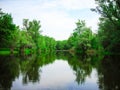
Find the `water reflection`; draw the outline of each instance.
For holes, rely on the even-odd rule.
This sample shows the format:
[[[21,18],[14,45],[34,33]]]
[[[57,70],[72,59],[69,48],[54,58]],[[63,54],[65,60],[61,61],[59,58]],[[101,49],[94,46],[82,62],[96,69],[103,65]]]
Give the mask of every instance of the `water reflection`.
[[[19,76],[19,60],[17,59],[13,56],[0,56],[0,89],[3,89],[8,90],[12,87],[12,83],[15,79],[16,78]]]
[[[120,88],[120,83],[119,85],[120,80],[119,75],[120,77],[120,69],[119,71],[120,65],[120,56],[108,56],[103,58],[103,60],[98,60],[98,56],[89,56],[85,55],[79,56],[65,52],[66,53],[61,52],[57,52],[55,53],[36,55],[37,54],[32,55],[14,56],[16,55],[4,56],[0,56],[0,88],[7,90],[12,89],[14,90],[19,89],[34,89],[53,90],[51,89],[57,90],[55,89],[60,90],[60,89],[64,90],[68,89],[69,90],[79,90],[77,89],[86,90],[99,90],[97,89],[104,90],[119,90]]]
[[[55,59],[55,55],[54,54],[48,54],[50,55],[46,54],[38,55],[35,54],[34,56],[33,54],[29,60],[23,60],[21,63],[21,72],[23,76],[23,83],[26,84],[30,82],[34,82],[32,83],[39,82],[40,81],[41,67],[47,64],[52,63]],[[52,57],[50,56],[52,55]]]
[[[98,82],[99,84],[99,88],[102,90],[120,90],[120,56],[116,55],[110,55],[112,56],[108,56],[104,57],[104,58],[100,63],[98,69],[98,76],[99,80]]]
[[[82,56],[77,56],[73,55],[73,56],[68,53],[62,53],[58,52],[57,55],[59,60],[60,58],[63,59],[67,60],[72,69],[75,71],[76,79],[75,79],[78,84],[83,84],[85,81],[85,79],[88,75],[89,77],[92,71],[91,58],[86,56],[82,57],[84,56],[80,57]]]

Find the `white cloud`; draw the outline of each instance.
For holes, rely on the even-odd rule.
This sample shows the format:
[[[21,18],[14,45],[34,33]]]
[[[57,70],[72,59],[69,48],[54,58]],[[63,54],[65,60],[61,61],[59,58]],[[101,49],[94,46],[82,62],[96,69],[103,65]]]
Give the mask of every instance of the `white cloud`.
[[[87,21],[86,19],[87,26],[91,27],[92,30],[95,34],[97,32],[99,19],[99,17],[101,16],[97,15],[93,17],[88,19]]]
[[[58,8],[58,2],[54,1],[50,1],[52,2],[45,2],[41,5],[43,9],[48,9],[55,8],[53,9]]]
[[[63,5],[63,7],[69,10],[72,9],[76,9],[80,10],[81,9],[90,8],[95,6],[95,4],[94,0],[59,0],[61,1],[61,5]]]
[[[78,10],[87,8],[91,8],[95,7],[95,1],[93,0],[52,0],[48,2],[49,1],[47,1],[42,4],[43,9],[44,8],[48,8],[46,9],[50,8],[48,9],[53,8],[55,9],[56,8],[62,8],[66,10],[73,10],[77,9]]]
[[[44,2],[42,5],[43,8],[48,8],[46,9],[50,8],[48,9],[53,8],[58,8],[56,9],[61,8],[62,8],[66,10],[73,10],[77,9],[78,10],[88,8],[92,8],[96,6],[95,3],[95,1],[93,0],[52,0],[48,2]]]
[[[56,39],[67,39],[69,36],[71,32],[72,34],[72,31],[75,27],[74,21],[75,22],[73,18],[69,17],[66,13],[57,11],[54,12],[51,12],[47,13],[47,12],[43,14],[42,14],[41,18],[42,17],[41,21],[42,27],[44,31],[43,34],[48,34],[50,36],[56,37]]]

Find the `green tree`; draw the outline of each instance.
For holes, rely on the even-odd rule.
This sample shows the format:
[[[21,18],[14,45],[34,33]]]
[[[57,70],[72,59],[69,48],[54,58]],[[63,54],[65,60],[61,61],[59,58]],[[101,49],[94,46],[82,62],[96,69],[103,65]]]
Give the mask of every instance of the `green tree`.
[[[86,53],[87,50],[91,48],[91,45],[92,33],[91,29],[88,27],[86,27],[85,21],[82,21],[78,20],[77,24],[76,22],[76,26],[77,26],[72,35],[72,39],[74,40],[72,40],[74,44],[73,43],[76,53]]]
[[[91,9],[94,11],[99,12],[97,13],[101,14],[100,22],[99,26],[98,37],[99,35],[99,40],[105,51],[112,52],[120,52],[120,42],[119,44],[120,40],[120,1],[118,0],[95,0],[98,5],[96,8],[97,9]]]
[[[32,38],[36,46],[36,50],[39,50],[38,39],[41,32],[40,27],[41,29],[40,21],[35,20],[31,21],[27,20],[29,19],[24,19],[23,22],[24,29],[27,30],[28,33]]]
[[[0,48],[10,48],[12,53],[13,53],[13,51],[16,45],[17,39],[17,35],[18,31],[17,33],[17,28],[15,24],[13,24],[13,20],[10,14],[6,13],[3,13],[0,9],[0,41],[1,45],[0,43]]]
[[[32,50],[32,47],[35,47],[35,45],[34,41],[33,41],[31,36],[24,30],[20,31],[19,29],[19,35],[18,33],[19,37],[19,42],[18,47],[21,49],[19,50],[21,54],[24,54],[26,48],[30,48],[30,46]]]

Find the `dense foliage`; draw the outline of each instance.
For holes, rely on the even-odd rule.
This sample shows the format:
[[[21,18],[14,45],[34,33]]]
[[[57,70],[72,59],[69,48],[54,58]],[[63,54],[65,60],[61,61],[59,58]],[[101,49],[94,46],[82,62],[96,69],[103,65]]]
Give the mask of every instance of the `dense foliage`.
[[[96,44],[96,38],[95,40],[96,37],[94,33],[93,34],[91,28],[87,27],[85,23],[85,21],[79,20],[78,21],[76,24],[76,28],[74,29],[72,34],[71,35],[68,39],[69,40],[57,41],[56,49],[57,48],[59,50],[68,50],[73,51],[79,54],[81,53],[84,54],[88,51],[96,48],[97,47]]]
[[[0,10],[0,48],[2,48],[7,47],[12,49],[12,47],[13,49],[16,44],[17,42],[17,27],[16,27],[14,23],[13,25],[13,21],[12,18],[10,14],[4,13]]]
[[[98,33],[94,34],[93,34],[91,29],[85,25],[85,22],[83,21],[78,20],[78,22],[76,24],[77,27],[76,28],[66,42],[66,46],[65,44],[64,41],[57,42],[57,49],[68,49],[77,53],[83,53],[83,54],[87,52],[92,52],[96,51],[98,52],[113,53],[120,53],[120,1],[118,0],[95,0],[97,5],[95,9],[91,9],[91,10],[96,12],[100,14],[102,16],[99,19],[99,24]]]
[[[0,10],[0,40],[1,44],[0,45],[0,49],[6,48],[10,48],[10,50],[13,54],[14,50],[16,50],[21,53],[24,53],[26,49],[29,49],[29,52],[35,52],[33,51],[42,52],[50,52],[55,50],[56,43],[55,39],[47,36],[43,36],[41,33],[41,29],[40,31],[41,26],[40,21],[35,20],[31,21],[27,20],[29,19],[24,19],[23,22],[23,28],[22,30],[17,26],[14,24],[13,23],[13,19],[10,14],[6,13],[5,13]]]
[[[119,53],[120,51],[120,1],[118,0],[95,0],[98,5],[96,8],[97,9],[91,9],[94,11],[99,12],[97,13],[101,14],[100,22],[99,25],[98,36],[100,44],[102,45],[105,51],[110,52]]]
[[[91,52],[89,53],[102,52],[100,51],[108,52],[119,53],[120,51],[120,1],[118,0],[95,0],[97,5],[99,5],[94,9],[90,9],[93,11],[97,12],[101,15],[99,24],[98,33],[96,33],[96,34],[92,32],[91,28],[87,27],[85,21],[81,20],[78,20],[76,23],[76,27],[73,31],[73,32],[67,40],[59,41],[57,41],[53,38],[47,36],[43,36],[42,34],[40,21],[35,20],[29,21],[29,19],[24,19],[23,22],[23,28],[21,29],[13,23],[13,19],[10,14],[6,13],[5,13],[0,10],[0,42],[1,42],[0,46],[0,50],[4,48],[9,48],[12,53],[15,51],[13,50],[17,50],[21,53],[25,52],[26,47],[30,53],[35,51],[39,53],[40,52],[51,52],[57,50],[65,50],[74,52],[78,54],[85,54]]]

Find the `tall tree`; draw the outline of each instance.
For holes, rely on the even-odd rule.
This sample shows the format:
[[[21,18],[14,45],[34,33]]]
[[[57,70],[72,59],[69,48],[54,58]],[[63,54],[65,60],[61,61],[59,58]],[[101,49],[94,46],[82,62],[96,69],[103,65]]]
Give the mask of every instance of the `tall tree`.
[[[97,9],[91,9],[94,11],[99,12],[97,13],[101,14],[100,22],[99,27],[98,35],[101,43],[106,51],[115,52],[120,52],[120,1],[118,0],[95,0],[98,5],[96,8]]]
[[[72,38],[70,38],[74,40],[72,40],[74,43],[74,47],[76,52],[79,53],[84,53],[89,49],[90,49],[91,46],[92,32],[90,28],[86,26],[85,21],[80,20],[82,21],[78,20],[78,22],[76,24],[76,28],[73,33],[72,36]]]
[[[41,31],[40,28],[41,28],[40,21],[35,20],[31,21],[27,20],[29,19],[24,19],[23,22],[24,29],[27,30],[28,33],[32,38],[36,46],[36,50],[40,49],[39,48],[38,43],[39,36]]]
[[[0,41],[1,45],[0,43],[0,48],[7,48],[5,47],[10,48],[11,48],[12,53],[13,51],[13,50],[16,45],[15,46],[16,43],[17,31],[16,32],[17,28],[15,24],[13,24],[13,20],[10,14],[6,13],[5,13],[0,10]]]

